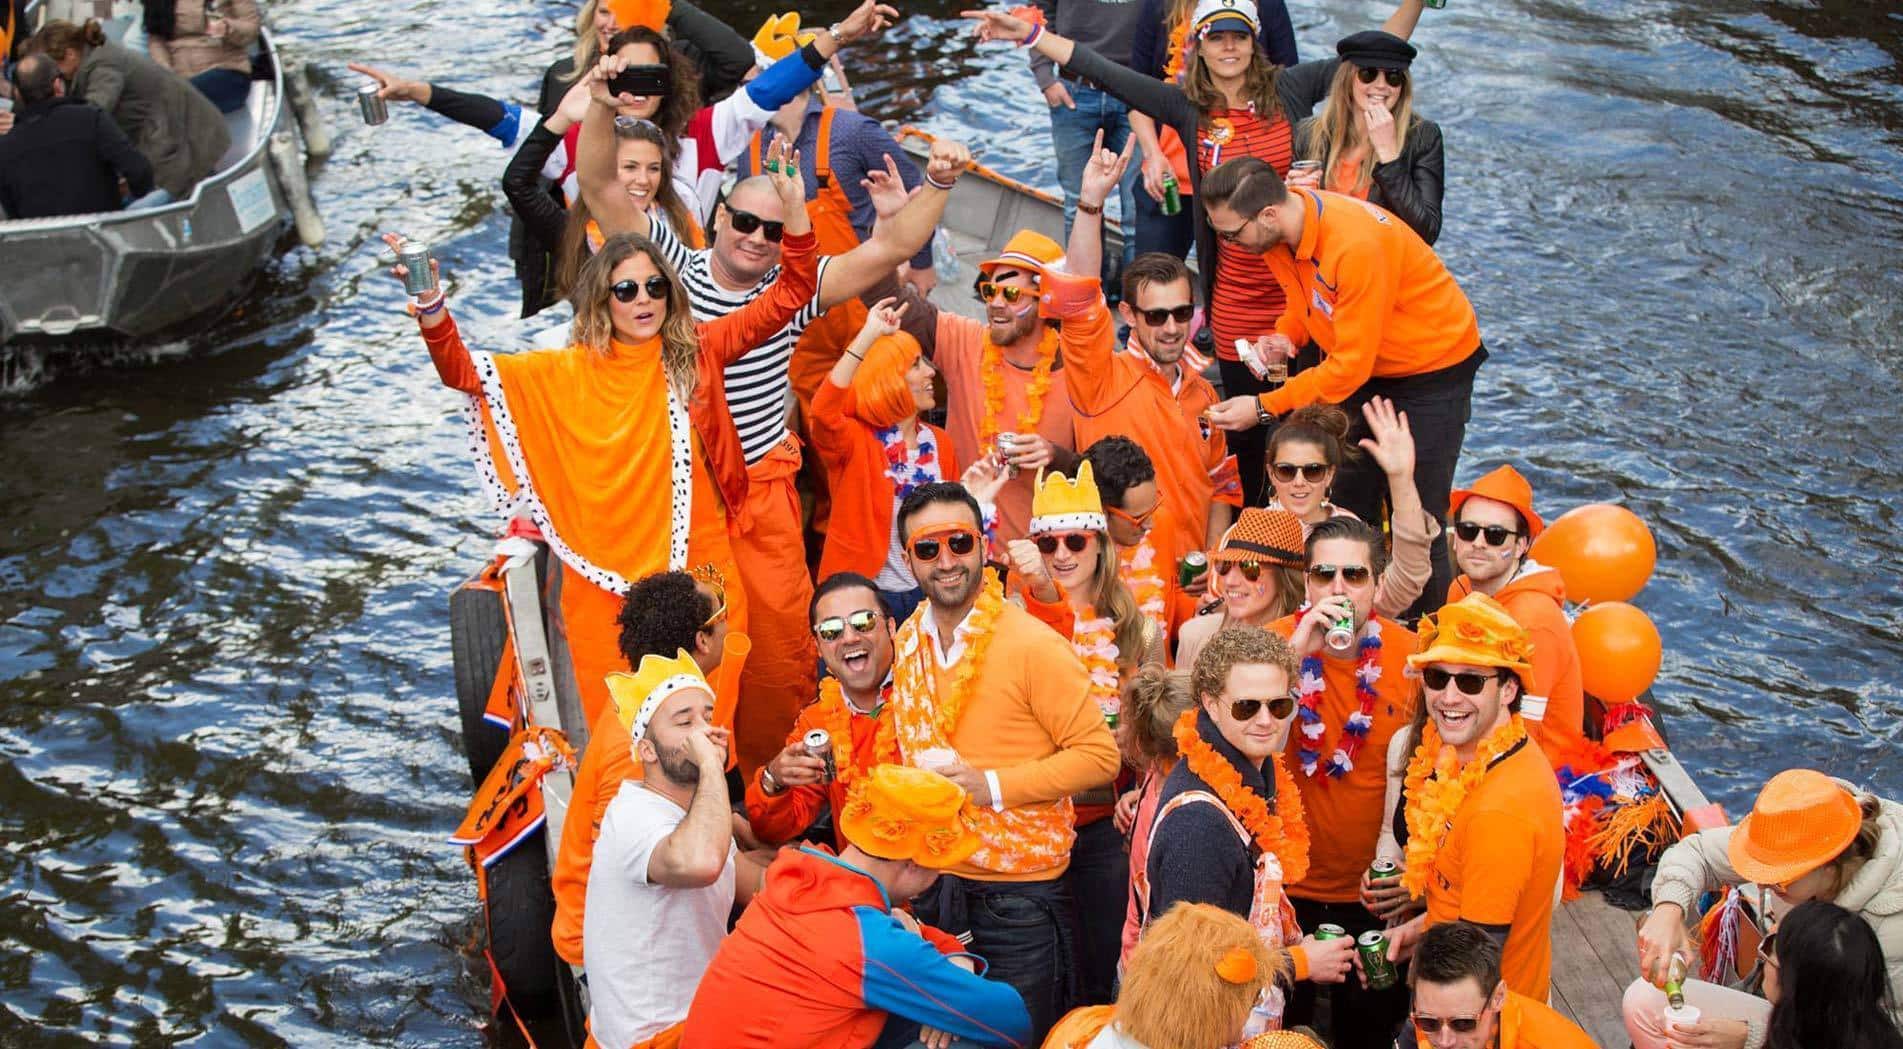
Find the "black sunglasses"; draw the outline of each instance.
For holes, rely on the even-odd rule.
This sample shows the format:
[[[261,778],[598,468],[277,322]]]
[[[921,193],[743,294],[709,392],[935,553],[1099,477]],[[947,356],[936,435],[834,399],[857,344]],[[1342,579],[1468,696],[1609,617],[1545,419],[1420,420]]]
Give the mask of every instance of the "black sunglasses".
[[[960,531],[948,534],[941,539],[937,537],[915,539],[911,544],[911,550],[915,558],[923,562],[933,562],[939,559],[942,546],[949,549],[954,556],[967,556],[976,548],[977,536],[970,531]]]
[[[990,281],[981,281],[975,286],[980,301],[988,303],[1001,292],[1007,304],[1016,304],[1028,289],[1015,286],[998,284]]]
[[[1062,535],[1046,534],[1033,537],[1033,541],[1041,554],[1048,555],[1056,553],[1060,540],[1066,549],[1073,553],[1082,553],[1087,546],[1090,538],[1087,534],[1074,532]]]
[[[1233,568],[1241,574],[1246,581],[1255,582],[1260,578],[1263,570],[1263,563],[1256,560],[1250,559],[1238,561],[1226,561],[1220,563],[1219,574],[1224,573]]]
[[[1332,467],[1325,463],[1296,464],[1292,463],[1274,463],[1270,470],[1275,480],[1285,483],[1293,482],[1299,474],[1311,484],[1319,483],[1325,478]]]
[[[1472,543],[1479,536],[1484,535],[1487,545],[1495,547],[1503,546],[1511,539],[1521,536],[1519,531],[1502,526],[1493,525],[1483,526],[1477,523],[1463,521],[1454,523],[1454,532],[1461,541]]]
[[[1488,683],[1500,678],[1502,672],[1452,672],[1436,667],[1422,668],[1422,682],[1429,691],[1443,691],[1451,680],[1460,693],[1471,696],[1480,694]]]
[[[665,301],[671,289],[671,282],[666,276],[653,275],[638,283],[633,280],[625,280],[617,282],[611,286],[610,291],[616,300],[624,304],[633,302],[639,291],[644,290],[650,300]]]
[[[1358,67],[1356,74],[1360,82],[1364,84],[1372,84],[1377,77],[1384,77],[1388,85],[1392,87],[1399,87],[1406,81],[1406,72],[1401,70],[1385,70],[1366,67]]]
[[[1415,1028],[1424,1035],[1432,1036],[1439,1033],[1444,1025],[1457,1033],[1466,1034],[1474,1032],[1482,1021],[1477,1017],[1458,1017],[1445,1019],[1415,1014],[1411,1017]]]
[[[1307,573],[1310,580],[1318,584],[1331,584],[1338,575],[1351,585],[1358,585],[1367,582],[1372,574],[1370,567],[1359,565],[1338,566],[1322,564],[1308,566]]]
[[[1297,702],[1293,695],[1284,695],[1265,700],[1253,698],[1233,700],[1230,705],[1230,713],[1237,722],[1248,722],[1253,720],[1266,704],[1272,719],[1283,720],[1292,715]]]
[[[1193,304],[1167,308],[1135,310],[1147,326],[1158,327],[1171,320],[1179,324],[1188,324],[1194,316],[1195,308]]]
[[[767,241],[777,243],[783,239],[785,222],[764,219],[747,211],[729,208],[729,220],[731,228],[742,236],[749,235],[760,229]]]
[[[820,641],[830,642],[838,640],[849,626],[856,632],[863,635],[870,633],[878,620],[879,614],[874,610],[861,608],[843,617],[835,616],[820,621],[814,625],[814,632]]]

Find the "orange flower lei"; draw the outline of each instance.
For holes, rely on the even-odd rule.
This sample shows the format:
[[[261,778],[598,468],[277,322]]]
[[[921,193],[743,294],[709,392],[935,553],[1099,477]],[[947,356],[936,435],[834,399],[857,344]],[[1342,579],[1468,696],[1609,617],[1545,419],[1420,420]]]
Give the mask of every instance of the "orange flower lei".
[[[1466,797],[1479,784],[1494,762],[1526,738],[1526,730],[1521,716],[1515,714],[1508,723],[1483,740],[1472,761],[1461,767],[1452,747],[1443,745],[1431,718],[1422,728],[1422,741],[1408,764],[1404,781],[1405,819],[1408,835],[1402,884],[1412,899],[1423,897],[1439,852]]]
[[[929,651],[920,652],[918,659],[903,659],[895,664],[894,708],[887,733],[897,731],[900,717],[907,720],[905,735],[908,741],[935,739],[948,747],[962,716],[962,709],[981,668],[994,635],[995,622],[1005,606],[1003,587],[994,571],[986,567],[982,590],[967,621],[969,639],[965,651],[956,666],[949,692],[935,702],[930,682],[924,679],[917,666],[919,659],[935,659]],[[930,615],[929,609],[922,605],[917,615]],[[882,739],[879,752],[887,752]],[[922,643],[929,650],[929,639]]]
[[[1238,770],[1199,735],[1196,725],[1199,707],[1193,706],[1183,713],[1172,730],[1180,752],[1192,772],[1205,782],[1251,834],[1259,849],[1275,855],[1282,869],[1282,883],[1292,885],[1304,880],[1309,868],[1310,838],[1299,791],[1280,754],[1272,760],[1276,789],[1276,809],[1272,812],[1264,798],[1244,784]]]
[[[1190,18],[1186,13],[1171,30],[1168,46],[1167,57],[1163,72],[1163,79],[1168,82],[1179,83],[1184,70],[1187,40]]]
[[[1004,364],[1001,350],[987,334],[984,340],[980,364],[985,403],[985,411],[980,431],[980,449],[987,452],[993,448],[999,431],[998,420],[1004,405]],[[1034,433],[1042,414],[1043,402],[1052,382],[1052,369],[1058,349],[1058,335],[1054,328],[1045,325],[1038,347],[1038,359],[1030,382],[1026,389],[1026,406],[1019,416],[1015,433]]]
[[[1140,611],[1147,617],[1162,625],[1165,621],[1165,587],[1155,565],[1156,551],[1147,534],[1136,546],[1120,548],[1119,553],[1122,579],[1132,592]]]
[[[822,719],[833,743],[838,782],[843,786],[849,785],[861,772],[881,764],[901,764],[888,703],[878,714],[873,755],[866,768],[861,768],[853,759],[852,719],[856,716],[843,694],[842,686],[836,678],[828,677],[820,683],[818,717]]]

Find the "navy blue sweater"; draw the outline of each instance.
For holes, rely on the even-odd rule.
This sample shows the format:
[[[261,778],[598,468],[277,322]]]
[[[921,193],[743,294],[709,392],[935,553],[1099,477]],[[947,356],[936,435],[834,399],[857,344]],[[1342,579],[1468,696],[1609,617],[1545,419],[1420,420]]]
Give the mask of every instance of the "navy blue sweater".
[[[1259,850],[1252,841],[1245,845],[1222,810],[1213,805],[1190,802],[1156,823],[1148,859],[1150,887],[1150,920],[1163,915],[1178,901],[1212,904],[1246,918],[1254,896],[1254,869]],[[1246,758],[1223,738],[1206,711],[1197,713],[1197,733],[1238,770],[1244,784],[1274,804],[1273,772],[1265,776],[1266,766],[1251,765]],[[1164,783],[1158,802],[1158,812],[1174,797],[1187,791],[1216,792],[1190,769],[1187,761],[1179,761]]]

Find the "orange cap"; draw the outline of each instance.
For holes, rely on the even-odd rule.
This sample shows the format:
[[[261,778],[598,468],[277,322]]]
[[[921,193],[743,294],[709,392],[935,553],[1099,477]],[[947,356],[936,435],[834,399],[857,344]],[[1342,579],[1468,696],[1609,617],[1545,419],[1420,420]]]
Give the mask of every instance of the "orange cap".
[[[1064,249],[1048,236],[1029,229],[1024,229],[1012,236],[999,256],[981,263],[978,268],[982,274],[988,274],[993,268],[1006,267],[1020,268],[1040,276],[1047,267],[1053,267],[1063,262]]]
[[[940,774],[913,767],[887,764],[878,766],[852,783],[849,798],[839,814],[839,830],[851,844],[871,855],[888,860],[910,860],[930,869],[947,869],[965,861],[980,845],[979,837],[964,822],[960,813],[968,798],[964,789]]]
[[[1505,504],[1516,510],[1525,521],[1529,539],[1538,537],[1544,528],[1544,521],[1533,510],[1533,495],[1529,482],[1510,465],[1503,465],[1475,481],[1471,488],[1454,490],[1450,493],[1447,518],[1450,522],[1456,519],[1460,508],[1468,498],[1476,496]]]
[[[1292,512],[1251,507],[1243,510],[1236,522],[1224,534],[1217,550],[1209,556],[1215,562],[1263,561],[1287,567],[1300,568],[1304,562],[1305,539],[1301,521]]]
[[[1732,831],[1727,850],[1731,865],[1740,875],[1757,884],[1769,886],[1787,883],[1835,859],[1856,837],[1862,823],[1862,810],[1853,794],[1831,778],[1815,770],[1793,769],[1775,775],[1761,790],[1750,813]]]

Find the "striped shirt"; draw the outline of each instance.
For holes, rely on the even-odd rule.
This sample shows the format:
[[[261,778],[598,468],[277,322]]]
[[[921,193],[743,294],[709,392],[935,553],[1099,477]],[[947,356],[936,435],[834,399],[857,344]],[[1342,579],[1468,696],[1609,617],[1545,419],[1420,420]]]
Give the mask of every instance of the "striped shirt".
[[[1252,341],[1273,331],[1275,322],[1285,308],[1285,295],[1261,256],[1219,238],[1218,247],[1219,260],[1210,314],[1219,358],[1235,361],[1234,341],[1239,338]],[[1279,175],[1285,175],[1293,159],[1293,133],[1287,119],[1261,120],[1250,110],[1230,110],[1213,112],[1204,122],[1203,137],[1198,143],[1197,160],[1203,174],[1224,161],[1246,155],[1269,163]]]
[[[787,433],[786,416],[790,387],[789,368],[795,345],[805,330],[821,314],[818,293],[779,332],[738,359],[725,370],[727,402],[747,463],[757,462],[783,440]],[[767,291],[778,277],[781,268],[774,266],[751,288],[735,292],[718,285],[711,271],[712,249],[690,250],[662,223],[653,223],[651,236],[680,276],[687,290],[695,319],[703,323],[739,310]],[[819,259],[818,280],[822,287],[830,256]]]

